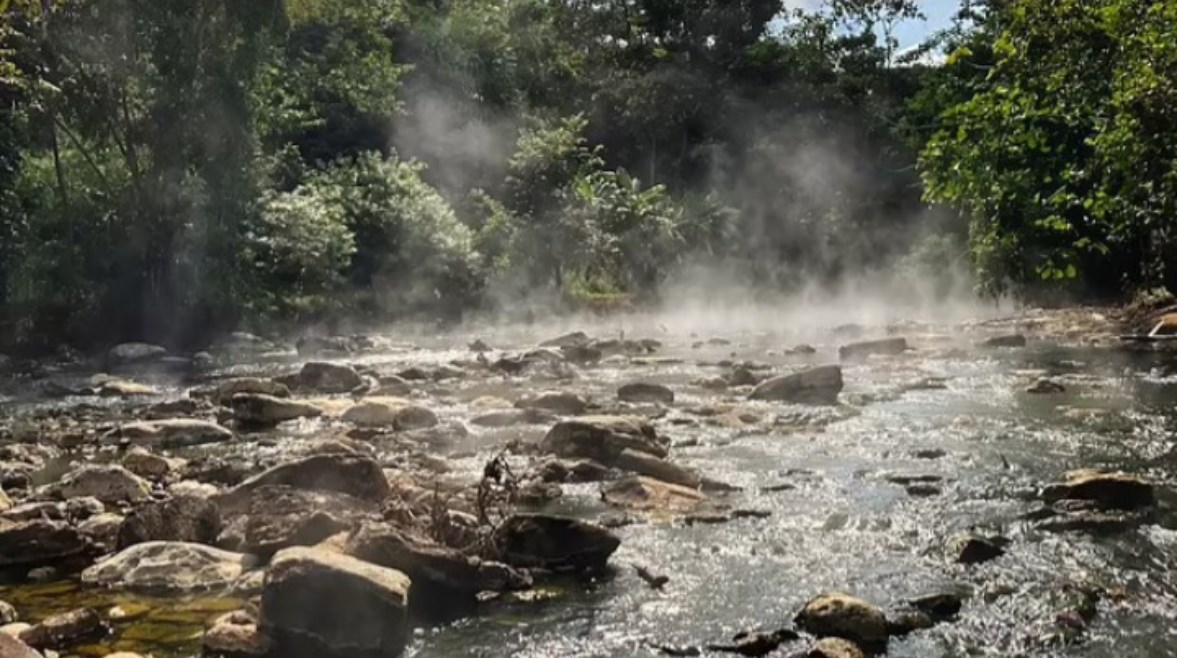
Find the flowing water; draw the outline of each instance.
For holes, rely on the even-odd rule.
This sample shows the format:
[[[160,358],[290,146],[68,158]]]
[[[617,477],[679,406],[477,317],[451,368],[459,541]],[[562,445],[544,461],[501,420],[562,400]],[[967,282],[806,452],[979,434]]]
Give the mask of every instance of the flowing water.
[[[952,590],[965,596],[960,618],[891,642],[892,656],[1177,656],[1177,524],[1169,519],[1170,496],[1162,491],[1158,522],[1116,534],[1047,533],[1018,518],[1038,504],[1037,491],[1072,468],[1105,467],[1141,473],[1167,489],[1174,479],[1173,431],[1177,424],[1177,357],[1115,349],[1060,347],[1055,340],[1033,339],[1026,348],[984,349],[974,346],[981,335],[946,327],[906,327],[911,352],[844,364],[845,389],[839,407],[806,407],[747,401],[744,393],[707,391],[691,381],[731,371],[727,363],[748,361],[777,373],[838,360],[836,348],[846,337],[755,332],[679,336],[653,326],[629,326],[627,335],[658,337],[664,347],[646,359],[613,359],[577,370],[571,381],[467,377],[427,385],[420,398],[446,421],[463,421],[478,413],[469,402],[488,393],[509,398],[545,388],[577,391],[613,410],[617,385],[636,380],[664,383],[676,391],[677,399],[655,424],[671,440],[671,459],[741,489],[724,500],[736,507],[770,511],[771,516],[695,526],[652,518],[617,530],[623,543],[612,559],[613,573],[594,582],[566,583],[520,600],[486,603],[474,617],[418,626],[406,655],[424,658],[467,656],[572,657],[653,656],[646,642],[696,646],[728,638],[741,630],[785,627],[804,601],[823,591],[844,590],[887,608],[919,595]],[[131,601],[153,612],[116,624],[116,638],[77,655],[101,655],[115,646],[166,657],[198,654],[200,630],[211,616],[236,602],[213,598],[181,602]],[[85,603],[103,610],[127,598],[58,584],[11,586],[0,594],[32,618]],[[454,470],[447,477],[474,476],[508,439],[539,440],[546,426],[472,431],[440,453]],[[357,359],[381,371],[472,358],[464,343],[473,336],[432,336]],[[1076,587],[1094,584],[1111,592],[1080,641],[1060,647],[1040,642]],[[1006,555],[985,564],[963,567],[945,555],[945,541],[970,528],[1011,538]],[[190,450],[234,451],[246,458],[279,454],[285,445],[325,431],[319,421],[294,425],[235,444]],[[594,485],[569,485],[548,510],[592,519],[607,511]],[[536,333],[518,329],[482,333],[479,337],[503,350],[533,347]],[[915,497],[887,478],[896,475],[939,476],[939,494]],[[1036,396],[1023,389],[1043,373],[1065,383],[1066,393]],[[633,575],[632,563],[671,577],[664,591],[653,591]],[[288,363],[239,363],[212,375],[286,371]],[[19,417],[46,405],[12,390],[7,409]],[[805,338],[819,348],[812,356],[787,355],[783,350]]]

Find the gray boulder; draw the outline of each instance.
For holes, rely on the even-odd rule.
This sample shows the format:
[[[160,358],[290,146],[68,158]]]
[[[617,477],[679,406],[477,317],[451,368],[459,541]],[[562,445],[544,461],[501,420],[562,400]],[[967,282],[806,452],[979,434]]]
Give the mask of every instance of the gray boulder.
[[[185,447],[227,441],[233,439],[233,432],[213,422],[188,418],[174,418],[130,423],[111,430],[102,436],[105,444],[117,444],[124,440],[134,445],[162,449]]]
[[[218,505],[209,499],[193,497],[175,497],[140,507],[125,518],[118,535],[117,546],[121,549],[137,544],[154,541],[188,542],[206,544],[213,544],[221,531],[221,519]]]
[[[506,520],[495,531],[493,544],[497,549],[497,558],[508,565],[524,568],[540,568],[554,570],[597,570],[603,568],[610,557],[620,545],[620,538],[603,527],[574,519],[540,514],[516,514]]]
[[[664,441],[660,440],[651,424],[641,418],[616,416],[587,416],[573,420],[561,421],[550,429],[540,444],[542,450],[560,457],[591,459],[611,466],[625,449],[649,454],[662,459],[668,454]]]
[[[83,571],[81,576],[83,584],[148,593],[176,593],[228,589],[249,570],[258,565],[255,557],[194,543],[158,541],[136,544]]]
[[[804,404],[836,404],[838,395],[843,387],[842,369],[834,364],[805,370],[795,373],[773,377],[758,384],[749,397],[754,400],[775,401]]]

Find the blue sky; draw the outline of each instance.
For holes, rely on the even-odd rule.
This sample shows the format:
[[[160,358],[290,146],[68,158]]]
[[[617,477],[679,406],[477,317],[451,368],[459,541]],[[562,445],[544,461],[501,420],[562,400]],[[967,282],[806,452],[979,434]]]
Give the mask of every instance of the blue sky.
[[[959,6],[959,0],[925,0],[918,3],[927,19],[919,21],[910,21],[901,25],[897,30],[896,35],[901,49],[918,44],[923,38],[936,31],[949,26],[952,17]],[[816,9],[823,4],[823,0],[785,0],[786,6],[794,8]]]

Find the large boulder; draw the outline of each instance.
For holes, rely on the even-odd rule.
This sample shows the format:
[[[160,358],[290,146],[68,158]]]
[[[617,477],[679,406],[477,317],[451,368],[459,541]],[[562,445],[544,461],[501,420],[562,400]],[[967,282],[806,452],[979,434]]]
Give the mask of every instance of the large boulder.
[[[345,553],[362,560],[400,571],[408,575],[413,582],[415,599],[431,591],[441,597],[454,593],[472,596],[479,592],[520,588],[530,585],[529,578],[504,564],[465,555],[456,550],[414,537],[390,525],[382,523],[365,523],[348,537]]]
[[[342,416],[343,420],[365,428],[387,427],[402,431],[430,428],[438,425],[438,418],[431,410],[411,403],[404,399],[392,397],[373,397],[364,400],[347,410]]]
[[[217,503],[205,498],[189,497],[175,497],[140,507],[125,518],[118,535],[117,544],[120,549],[136,544],[154,541],[186,542],[211,544],[216,541],[221,529],[221,518]]]
[[[561,421],[552,427],[541,442],[541,450],[564,458],[587,458],[609,465],[613,464],[625,449],[632,450],[663,458],[668,454],[664,442],[660,440],[651,424],[640,418],[613,416],[587,416],[572,420]]]
[[[379,464],[368,456],[344,453],[330,453],[310,456],[299,460],[278,465],[243,482],[233,489],[217,498],[223,508],[232,507],[251,494],[253,490],[265,486],[287,486],[301,489],[334,491],[372,502],[382,502],[390,493],[389,484]]]
[[[838,395],[843,387],[842,369],[836,365],[826,365],[768,379],[758,384],[749,397],[754,400],[776,401],[805,404],[836,404]]]
[[[701,478],[694,472],[668,461],[643,452],[627,449],[622,451],[613,464],[617,469],[651,477],[666,482],[694,489],[700,488]]]
[[[226,551],[201,544],[159,541],[136,544],[94,565],[82,572],[82,581],[85,585],[108,587],[146,593],[176,593],[213,590],[229,588],[249,570],[258,565],[254,556]]]
[[[346,393],[361,386],[364,382],[363,378],[355,369],[345,365],[323,362],[307,362],[298,374],[298,382],[300,387],[330,394],[337,393]]]
[[[156,345],[139,342],[130,342],[117,345],[111,348],[107,355],[110,362],[116,364],[121,364],[148,361],[161,358],[167,354],[166,348]]]
[[[234,416],[238,421],[247,425],[267,426],[301,418],[311,418],[320,416],[324,413],[321,408],[310,403],[258,393],[239,393],[230,398],[229,405],[233,411]]]
[[[86,554],[90,549],[90,543],[82,533],[65,523],[46,520],[34,520],[22,522],[0,521],[0,568],[22,567],[29,568],[50,564]]]
[[[887,619],[883,611],[863,600],[846,594],[834,592],[821,595],[809,601],[798,614],[795,620],[800,628],[820,638],[829,637],[836,637],[845,639],[866,647],[876,647],[885,645],[888,637]]]
[[[528,396],[516,402],[516,407],[524,409],[538,409],[564,415],[578,415],[584,413],[588,407],[588,403],[580,396],[572,392],[560,391],[546,391],[533,396]]]
[[[619,400],[638,403],[653,403],[672,404],[675,398],[674,393],[669,387],[659,384],[643,382],[631,382],[618,387],[617,396]]]
[[[1122,472],[1113,472],[1090,469],[1068,472],[1066,482],[1046,487],[1043,492],[1043,498],[1050,503],[1066,500],[1092,501],[1101,507],[1109,509],[1132,510],[1153,506],[1156,501],[1154,487],[1150,482],[1138,476]]]
[[[269,568],[262,595],[260,629],[274,641],[274,653],[285,658],[395,658],[403,652],[410,627],[406,614],[411,583],[409,578],[401,572],[364,562],[349,556],[322,550],[298,547],[284,550],[276,555]]]
[[[57,483],[49,487],[51,492],[64,499],[83,497],[94,497],[106,504],[141,501],[149,497],[150,487],[147,482],[121,466],[92,464],[83,466],[67,474]]]
[[[695,489],[665,482],[645,476],[633,476],[602,485],[601,498],[610,505],[641,511],[676,514],[695,511],[707,502],[706,496]]]
[[[908,348],[906,339],[901,336],[853,343],[839,347],[839,357],[843,360],[848,360],[862,358],[873,355],[892,355],[904,353]]]
[[[129,423],[111,430],[102,437],[105,444],[114,444],[126,441],[133,445],[164,449],[190,446],[227,441],[232,439],[234,435],[230,430],[212,422],[188,418],[176,418]]]
[[[267,557],[285,548],[296,546],[312,546],[335,534],[349,529],[364,521],[379,520],[380,509],[375,503],[332,491],[317,491],[293,488],[288,486],[263,486],[252,490],[221,510],[226,524],[217,544],[222,547]]]
[[[42,658],[42,654],[33,649],[18,638],[7,633],[0,632],[0,658]]]
[[[517,567],[557,570],[596,570],[604,567],[610,557],[620,545],[620,539],[605,528],[575,519],[537,514],[516,514],[506,520],[495,531],[493,539],[500,560]]]

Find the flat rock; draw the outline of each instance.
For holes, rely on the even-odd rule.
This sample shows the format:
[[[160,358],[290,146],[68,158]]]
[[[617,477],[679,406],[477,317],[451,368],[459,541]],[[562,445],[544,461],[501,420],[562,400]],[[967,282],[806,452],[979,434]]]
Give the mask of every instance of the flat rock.
[[[587,346],[591,341],[590,337],[583,331],[575,331],[553,338],[544,341],[539,343],[539,347],[557,347],[555,348],[582,346]]]
[[[271,564],[262,595],[260,629],[274,640],[274,653],[285,658],[396,658],[404,651],[409,629],[406,613],[411,583],[406,574],[329,551],[306,548],[290,548],[278,553]]]
[[[323,415],[322,408],[308,402],[283,398],[257,393],[238,393],[230,399],[229,404],[236,419],[244,424],[265,426],[302,418],[313,418]]]
[[[603,568],[610,557],[620,545],[620,538],[603,527],[574,519],[540,514],[516,514],[506,520],[494,532],[493,543],[497,550],[497,558],[505,563],[524,568],[540,568],[552,570],[597,570]]]
[[[106,433],[103,437],[103,442],[109,445],[126,441],[133,445],[164,449],[191,446],[228,441],[234,438],[232,431],[212,422],[188,418],[173,418],[131,423],[120,426]]]
[[[62,522],[43,520],[34,520],[21,522],[0,521],[0,568],[20,567],[27,568],[50,564],[87,553],[90,549],[90,543],[78,530]]]
[[[852,343],[839,347],[839,359],[846,360],[863,358],[873,355],[894,355],[903,353],[909,348],[906,339],[902,337],[892,337],[888,338]]]
[[[258,394],[281,398],[290,397],[291,393],[288,386],[267,378],[243,377],[225,380],[217,384],[210,397],[216,404],[225,404],[231,401],[234,396],[240,394]]]
[[[98,396],[110,398],[119,397],[129,397],[150,396],[159,394],[157,390],[147,385],[127,380],[114,378],[102,380],[93,390]]]
[[[510,409],[508,410],[492,411],[475,417],[470,420],[471,424],[479,427],[500,428],[526,424],[544,424],[552,422],[555,418],[551,413],[536,409]]]
[[[254,556],[226,551],[201,544],[159,541],[136,544],[94,565],[82,572],[82,582],[87,585],[115,588],[147,593],[175,593],[213,590],[231,587],[248,570],[257,565]]]
[[[865,646],[877,646],[886,644],[888,636],[888,630],[886,617],[882,610],[863,600],[846,594],[834,592],[821,595],[810,600],[797,615],[795,621],[799,627],[820,638],[837,637]]]
[[[141,447],[135,447],[128,451],[120,462],[127,470],[140,477],[154,479],[161,479],[183,467],[184,461],[177,459],[171,459],[155,454]]]
[[[531,409],[540,409],[563,415],[581,415],[588,409],[588,403],[580,396],[572,392],[558,391],[546,391],[533,396],[526,397],[515,403],[516,408]]]
[[[331,536],[354,527],[362,522],[380,520],[380,510],[375,503],[332,491],[317,491],[293,488],[288,486],[263,486],[252,490],[221,510],[226,524],[217,544],[222,547],[267,557],[283,549],[295,546],[313,546]]]
[[[1004,546],[1005,542],[1002,538],[988,537],[972,533],[962,533],[951,538],[948,543],[948,554],[955,561],[962,564],[978,564],[998,558],[1005,553]]]
[[[108,351],[107,356],[111,362],[120,364],[147,361],[161,358],[167,354],[167,349],[161,346],[139,342],[129,342],[114,346]]]
[[[664,442],[660,440],[651,424],[641,418],[622,416],[586,416],[573,420],[561,421],[552,427],[545,436],[540,445],[542,451],[562,457],[591,459],[609,465],[613,464],[623,451],[628,449],[663,458],[668,454]]]
[[[150,487],[147,482],[121,466],[90,464],[81,467],[67,474],[58,482],[49,487],[50,491],[63,499],[82,497],[94,497],[106,504],[141,501],[149,497]]]
[[[106,634],[107,629],[98,613],[94,609],[82,608],[49,616],[20,633],[19,639],[30,647],[37,649],[62,649]]]
[[[643,476],[633,476],[602,485],[601,494],[603,500],[612,505],[640,511],[671,513],[688,513],[694,511],[707,502],[707,497],[697,490]]]
[[[644,475],[666,482],[698,490],[701,484],[701,479],[698,474],[676,464],[649,454],[629,449],[623,450],[613,463],[614,468],[640,475]]]
[[[371,458],[363,455],[340,453],[331,453],[311,456],[276,466],[243,482],[233,489],[217,498],[222,508],[230,507],[259,487],[281,485],[302,489],[334,491],[377,503],[383,500],[390,494],[389,484],[379,464]]]
[[[1026,337],[1021,334],[1009,334],[1007,335],[994,336],[983,340],[980,344],[981,347],[992,348],[1012,348],[1025,347],[1027,343]]]
[[[618,399],[622,401],[642,403],[651,403],[672,404],[675,398],[674,393],[669,387],[659,384],[643,382],[633,382],[622,385],[617,392]]]
[[[1090,469],[1068,472],[1066,482],[1046,487],[1041,495],[1049,503],[1065,500],[1087,500],[1109,509],[1132,510],[1153,506],[1156,502],[1154,486],[1142,477],[1122,472],[1113,472]]]
[[[137,544],[153,541],[186,542],[209,544],[215,543],[221,528],[221,518],[218,506],[208,498],[186,497],[178,497],[152,503],[138,508],[125,518],[118,535],[117,546],[121,549]]]
[[[342,415],[342,419],[361,427],[388,427],[401,431],[406,431],[436,427],[439,422],[437,416],[430,410],[400,398],[384,397],[373,397],[364,400],[349,409]]]
[[[758,384],[749,397],[754,400],[776,401],[805,404],[836,404],[838,395],[843,387],[842,369],[835,365],[827,365],[771,378]]]
[[[365,382],[355,369],[349,366],[324,362],[307,362],[298,374],[298,380],[300,387],[330,394],[347,393],[361,386]]]

